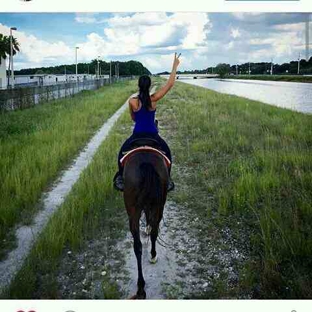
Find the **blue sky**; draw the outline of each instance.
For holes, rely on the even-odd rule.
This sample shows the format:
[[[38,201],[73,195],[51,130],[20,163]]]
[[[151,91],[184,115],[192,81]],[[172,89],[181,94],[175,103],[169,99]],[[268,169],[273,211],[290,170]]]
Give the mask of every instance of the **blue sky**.
[[[104,60],[128,60],[132,59],[140,61],[154,73],[171,69],[172,54],[176,51],[181,52],[181,70],[206,68],[224,62],[233,64],[246,62],[269,61],[273,59],[275,63],[287,62],[298,58],[299,52],[304,58],[305,52],[305,25],[306,13],[207,13],[201,12],[185,13],[148,12],[144,13],[0,13],[0,33],[9,34],[9,28],[13,26],[18,28],[14,35],[21,44],[21,51],[15,58],[15,69],[74,63],[75,57],[75,45],[79,46],[78,61],[89,61],[99,56]]]

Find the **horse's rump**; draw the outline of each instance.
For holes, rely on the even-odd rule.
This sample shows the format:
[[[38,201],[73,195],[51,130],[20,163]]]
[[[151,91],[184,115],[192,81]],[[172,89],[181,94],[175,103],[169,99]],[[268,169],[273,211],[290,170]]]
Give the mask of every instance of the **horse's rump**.
[[[129,158],[125,164],[124,173],[124,180],[125,184],[124,191],[124,198],[127,211],[131,214],[133,209],[138,213],[145,212],[148,224],[152,224],[159,221],[161,219],[164,205],[166,200],[168,181],[168,170],[163,157],[155,153],[145,152],[138,152]]]

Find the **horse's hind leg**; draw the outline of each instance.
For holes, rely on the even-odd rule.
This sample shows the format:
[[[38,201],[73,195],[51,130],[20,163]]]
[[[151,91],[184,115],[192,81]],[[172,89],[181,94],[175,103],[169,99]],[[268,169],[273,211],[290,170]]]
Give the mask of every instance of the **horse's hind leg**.
[[[154,264],[157,262],[156,243],[158,235],[159,229],[159,225],[162,219],[164,206],[157,206],[151,209],[156,212],[155,213],[153,216],[152,215],[150,220],[151,228],[151,245],[152,243],[151,250],[151,256],[150,263]]]
[[[153,227],[152,225],[151,236],[151,245],[152,243],[151,252],[151,257],[150,261],[153,265],[154,264],[157,262],[156,243],[158,235],[158,226],[154,225]]]
[[[146,293],[144,289],[145,285],[145,282],[143,277],[142,268],[142,244],[140,238],[139,219],[133,220],[130,219],[130,230],[132,234],[134,241],[134,251],[137,259],[138,273],[138,280],[137,284],[138,288],[136,296],[137,299],[145,299],[146,297]]]

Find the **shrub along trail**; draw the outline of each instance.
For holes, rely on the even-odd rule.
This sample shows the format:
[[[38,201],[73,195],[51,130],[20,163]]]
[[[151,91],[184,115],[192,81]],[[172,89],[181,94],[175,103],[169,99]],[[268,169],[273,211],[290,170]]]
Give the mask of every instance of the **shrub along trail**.
[[[165,216],[160,235],[165,242],[165,250],[158,246],[161,255],[153,276],[153,265],[144,262],[147,284],[147,292],[151,297],[170,298],[311,298],[311,226],[312,222],[311,201],[311,147],[312,141],[311,116],[233,96],[220,94],[206,89],[177,82],[174,88],[158,107],[157,114],[160,124],[160,134],[169,141],[174,157],[173,176],[177,189],[169,195]],[[111,181],[116,169],[116,156],[122,142],[130,133],[131,122],[127,111],[114,127],[112,133],[100,147],[91,164],[84,172],[66,200],[51,220],[19,273],[4,297],[18,298],[124,298],[134,293],[137,268],[133,257],[132,241],[129,237],[127,218],[121,194],[113,190]],[[150,246],[143,252],[146,257]]]

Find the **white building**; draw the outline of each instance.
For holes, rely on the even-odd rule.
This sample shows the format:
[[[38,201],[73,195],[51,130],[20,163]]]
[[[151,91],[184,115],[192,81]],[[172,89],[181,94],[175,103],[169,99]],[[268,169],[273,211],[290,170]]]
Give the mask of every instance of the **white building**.
[[[0,89],[5,89],[7,88],[7,84],[6,67],[6,60],[2,58],[0,58]]]
[[[51,85],[68,82],[72,82],[76,81],[76,75],[74,74],[67,74],[69,75],[61,74],[35,74],[31,75],[15,75],[15,86],[32,86],[30,85],[39,86]],[[95,75],[85,74],[79,74],[77,75],[78,81],[92,80],[97,78]],[[110,77],[106,74],[105,77],[103,76],[100,78],[108,78]]]
[[[70,74],[67,75],[63,74],[34,74],[32,75],[14,75],[14,81],[15,87],[32,86],[41,86],[52,85],[69,82],[76,82],[76,74]],[[1,58],[0,71],[0,89],[6,89],[7,87],[6,64],[5,60]],[[92,74],[78,74],[77,77],[80,82],[88,80],[93,80],[97,79],[97,76]],[[108,79],[110,75],[101,75],[100,78],[103,79]]]

